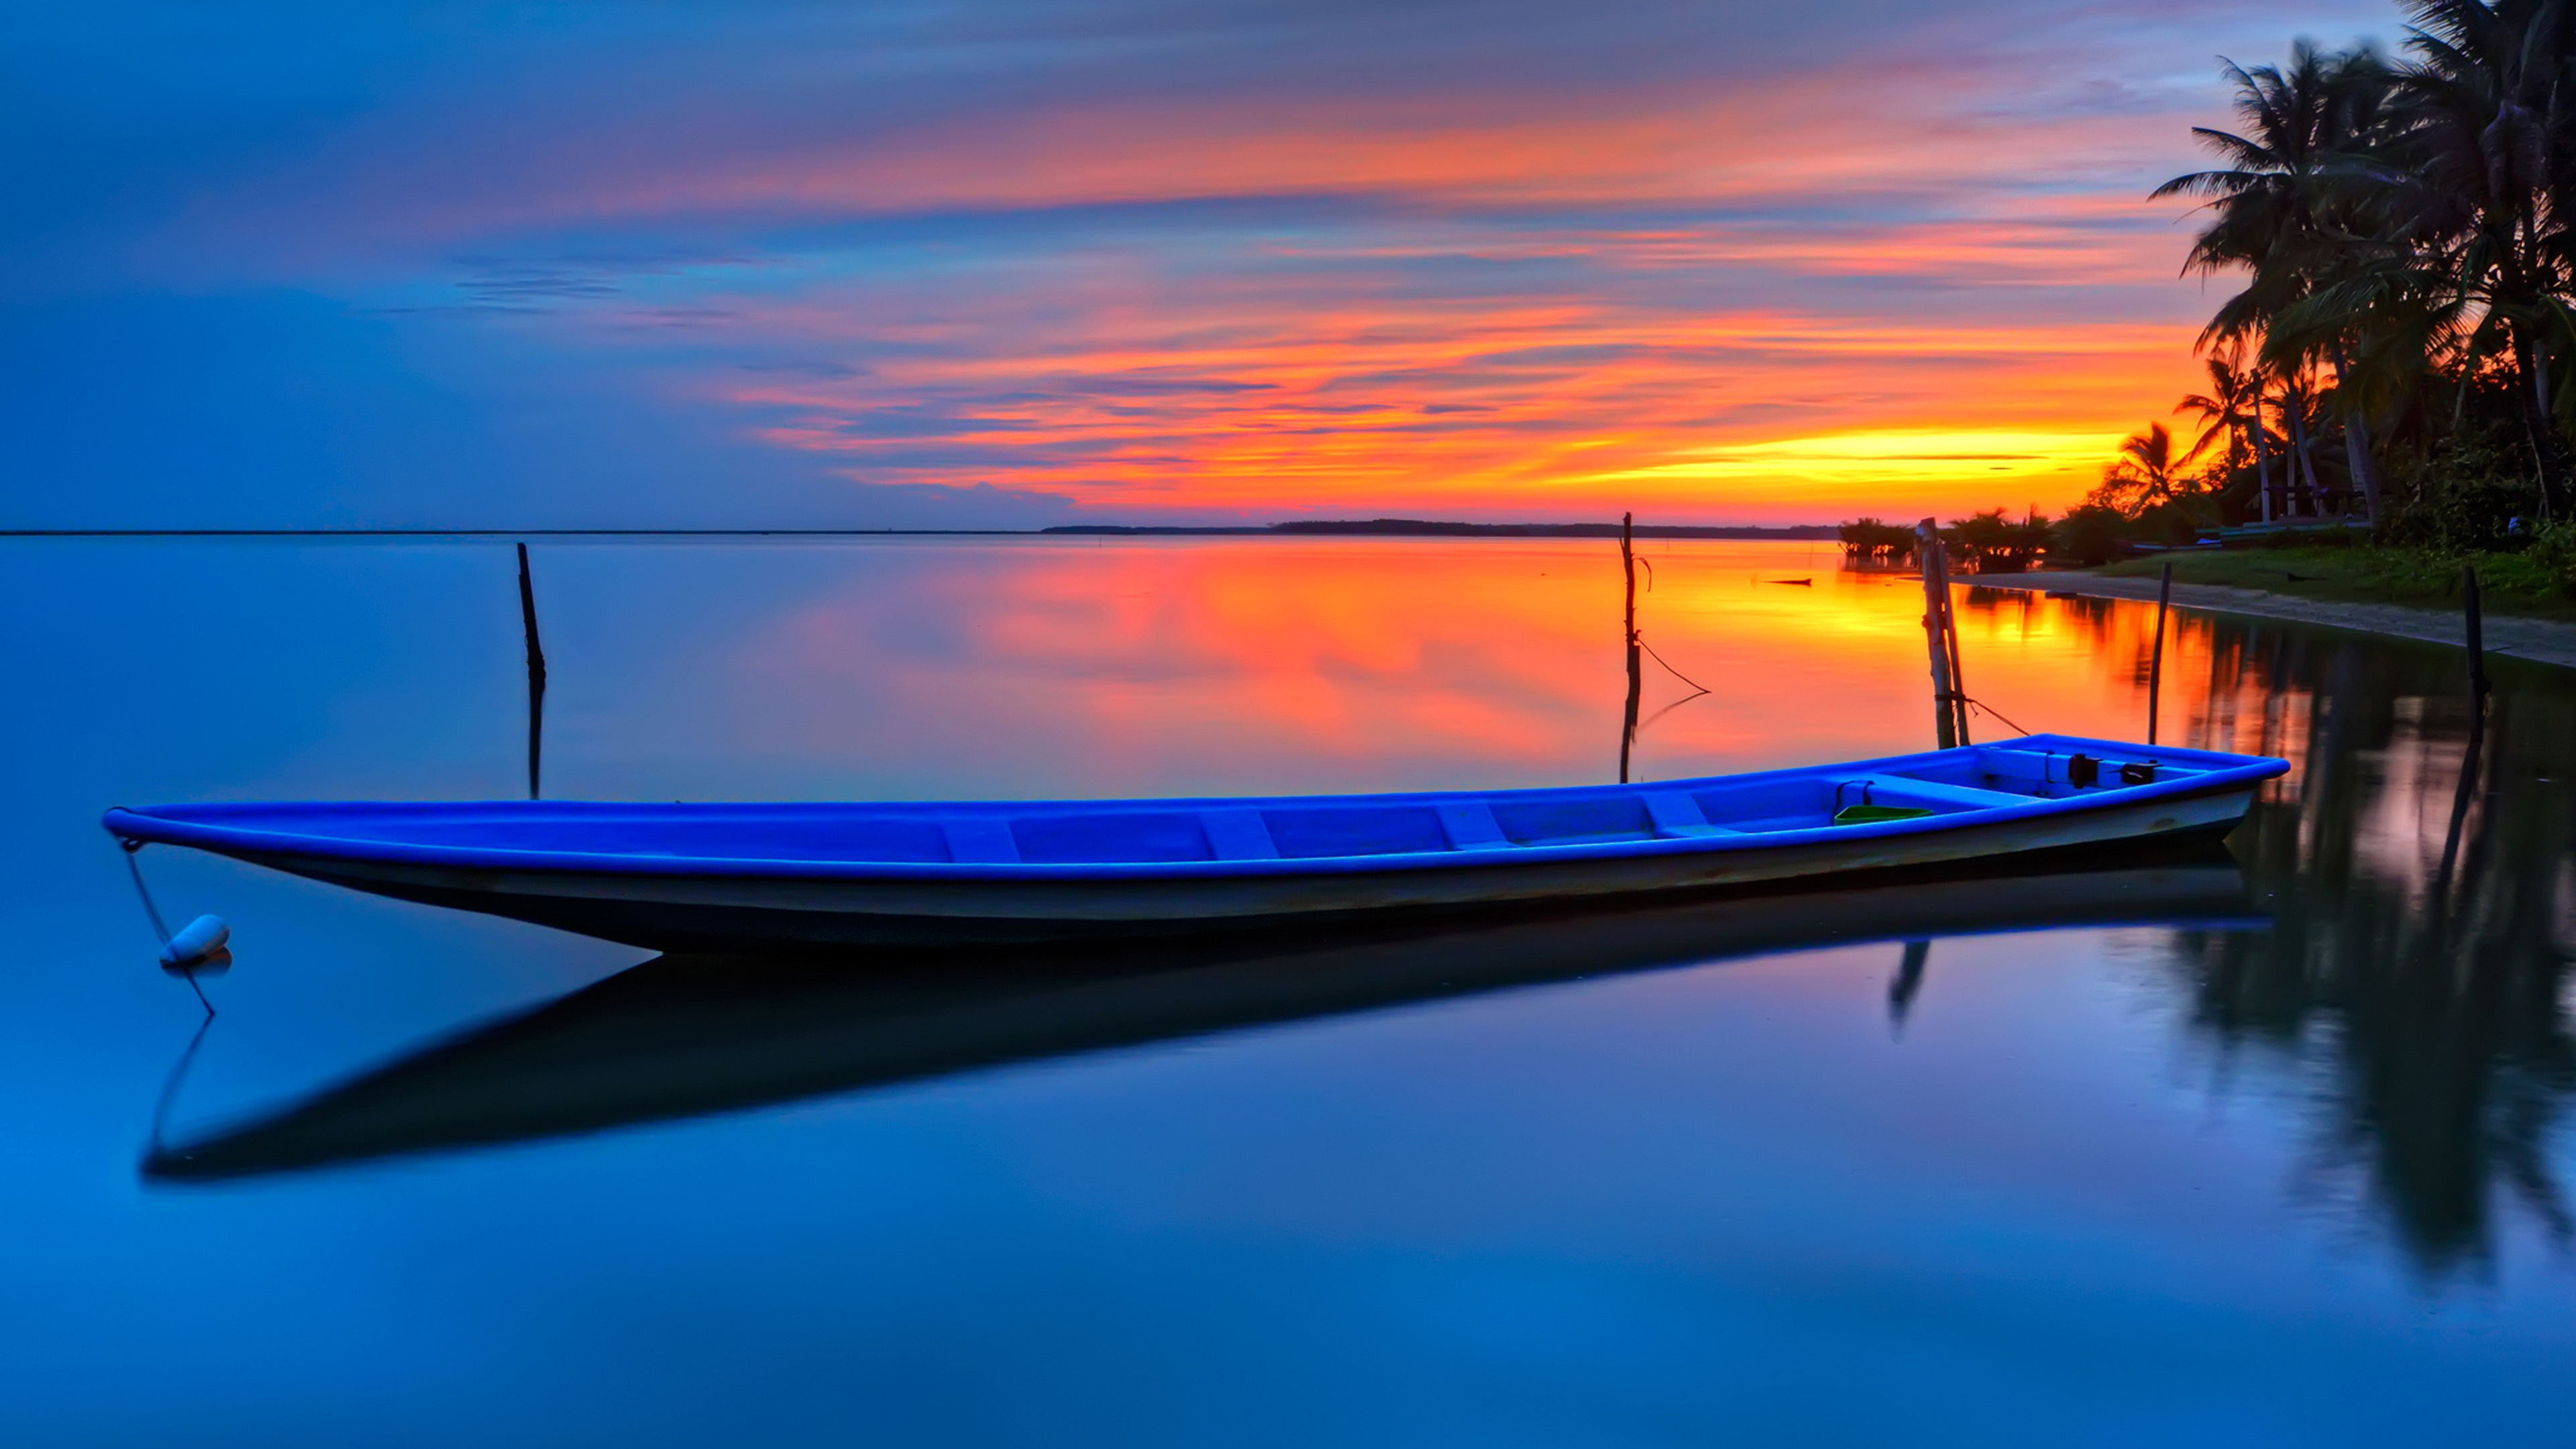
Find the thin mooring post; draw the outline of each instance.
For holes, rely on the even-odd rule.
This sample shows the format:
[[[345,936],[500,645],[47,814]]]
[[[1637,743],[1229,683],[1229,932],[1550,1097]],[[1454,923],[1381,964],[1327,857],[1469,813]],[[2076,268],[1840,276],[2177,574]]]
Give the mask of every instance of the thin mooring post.
[[[2483,663],[2482,608],[2479,582],[2473,566],[2463,565],[2463,588],[2466,644],[2473,711],[2481,714],[2491,689]]]
[[[2161,569],[2154,635],[2151,651],[2147,729],[2147,744],[2154,745],[2158,740],[2161,664],[2172,580],[2172,566],[2169,560],[2164,562]]]
[[[1949,591],[1943,549],[1935,520],[1927,517],[1915,529],[1925,600],[1924,624],[1934,692],[1936,736],[1940,749],[1954,748],[1961,744],[1954,663],[1956,657],[1949,615]]]
[[[532,800],[540,797],[542,717],[547,670],[540,642],[528,551],[523,541],[516,545],[519,595],[522,611],[528,685],[528,728],[527,751],[528,795]]]
[[[1636,572],[1633,548],[1633,513],[1623,513],[1620,546],[1624,586],[1623,636],[1626,672],[1626,693],[1619,765],[1619,783],[1629,783],[1634,741],[1637,733],[1641,693],[1640,643],[1636,627]]]

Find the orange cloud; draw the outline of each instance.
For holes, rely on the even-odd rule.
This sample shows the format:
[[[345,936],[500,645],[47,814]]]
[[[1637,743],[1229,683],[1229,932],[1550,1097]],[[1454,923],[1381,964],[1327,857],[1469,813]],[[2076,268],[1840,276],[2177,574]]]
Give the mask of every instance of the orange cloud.
[[[1094,503],[1267,510],[1421,509],[1587,517],[1643,506],[1686,517],[1815,517],[1875,507],[1954,512],[1994,505],[2060,507],[2087,489],[2147,398],[2173,396],[2188,377],[2188,325],[2072,327],[1998,320],[1908,324],[1754,313],[1695,317],[1568,301],[1472,308],[1439,298],[1246,297],[1231,289],[1214,298],[1134,307],[1095,292],[1057,327],[1018,329],[1008,349],[979,345],[881,361],[862,377],[762,381],[730,392],[732,401],[786,417],[763,433],[773,443],[832,455],[858,479],[913,482],[1007,481]],[[873,425],[928,400],[956,399],[933,431]],[[930,329],[877,328],[875,339],[956,342],[957,311]],[[1033,298],[987,299],[997,317],[1039,312]],[[852,317],[837,306],[801,320],[828,335]]]

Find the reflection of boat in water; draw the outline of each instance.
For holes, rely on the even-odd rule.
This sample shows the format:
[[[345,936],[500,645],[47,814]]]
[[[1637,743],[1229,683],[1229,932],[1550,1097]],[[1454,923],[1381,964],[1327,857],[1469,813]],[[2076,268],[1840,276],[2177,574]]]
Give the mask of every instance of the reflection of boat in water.
[[[2244,921],[2252,910],[2238,867],[2206,844],[2167,862],[1978,879],[1919,872],[1863,887],[1763,893],[1649,908],[1526,917],[1511,922],[1246,941],[869,953],[850,957],[660,957],[532,1011],[432,1046],[261,1118],[151,1152],[144,1173],[168,1181],[242,1177],[408,1153],[547,1138],[779,1103],[1006,1064],[1542,983],[1790,950],[2030,929]]]
[[[192,846],[380,894],[508,916],[663,950],[729,950],[790,944],[921,944],[1202,932],[1369,913],[1444,911],[1851,875],[2224,829],[2241,820],[2259,784],[2289,769],[2280,759],[2036,735],[2014,742],[1819,767],[1637,785],[1430,794],[1060,802],[656,805],[540,801],[455,804],[223,804],[108,811],[105,826],[123,840]]]

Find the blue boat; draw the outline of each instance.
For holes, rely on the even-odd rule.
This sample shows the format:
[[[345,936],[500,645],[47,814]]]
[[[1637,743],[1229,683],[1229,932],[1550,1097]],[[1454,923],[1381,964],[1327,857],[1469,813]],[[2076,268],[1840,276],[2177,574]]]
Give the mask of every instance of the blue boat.
[[[121,841],[188,846],[381,895],[516,918],[653,949],[696,951],[803,945],[1003,942],[1252,929],[1370,915],[1578,902],[1681,890],[1736,889],[2224,831],[2242,819],[2260,785],[2290,768],[2276,759],[2042,734],[2015,741],[1826,766],[1617,786],[1347,796],[960,803],[641,804],[566,802],[208,804],[108,810],[103,825]]]

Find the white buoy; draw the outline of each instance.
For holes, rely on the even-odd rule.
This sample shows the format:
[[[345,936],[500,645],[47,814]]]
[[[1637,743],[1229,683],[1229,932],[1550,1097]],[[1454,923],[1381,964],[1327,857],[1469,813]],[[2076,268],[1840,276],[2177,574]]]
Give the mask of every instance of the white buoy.
[[[228,955],[229,925],[219,917],[209,914],[198,917],[172,936],[161,952],[160,961],[166,967],[183,968],[208,962],[218,955]]]

